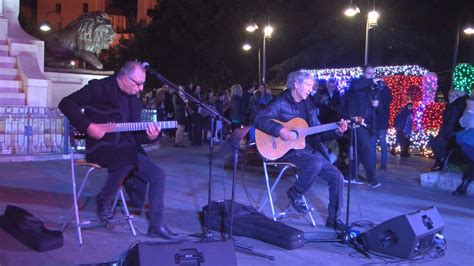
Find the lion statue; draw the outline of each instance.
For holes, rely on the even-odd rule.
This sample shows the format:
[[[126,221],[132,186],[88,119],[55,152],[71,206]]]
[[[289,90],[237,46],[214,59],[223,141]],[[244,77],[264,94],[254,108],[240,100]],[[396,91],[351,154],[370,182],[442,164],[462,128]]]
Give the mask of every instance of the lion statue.
[[[107,14],[97,11],[98,12],[85,13],[62,29],[48,36],[45,41],[46,51],[46,65],[53,67],[66,67],[70,59],[80,59],[91,65],[96,69],[103,69],[103,65],[97,57],[103,49],[107,49],[114,39],[116,34],[112,27],[111,22]]]

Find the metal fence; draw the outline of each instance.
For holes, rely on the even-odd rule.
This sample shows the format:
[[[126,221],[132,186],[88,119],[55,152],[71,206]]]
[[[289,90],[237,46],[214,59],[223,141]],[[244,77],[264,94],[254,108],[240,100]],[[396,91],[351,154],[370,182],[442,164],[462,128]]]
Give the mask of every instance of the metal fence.
[[[65,116],[56,108],[30,107],[20,107],[0,106],[0,155],[17,155],[40,154],[58,154],[64,152],[64,144],[65,138],[64,134]]]
[[[68,121],[58,108],[30,107],[0,106],[0,155],[25,155],[58,154],[67,154],[69,151]],[[142,113],[142,121],[157,121],[157,115],[156,110],[152,110],[144,109]]]

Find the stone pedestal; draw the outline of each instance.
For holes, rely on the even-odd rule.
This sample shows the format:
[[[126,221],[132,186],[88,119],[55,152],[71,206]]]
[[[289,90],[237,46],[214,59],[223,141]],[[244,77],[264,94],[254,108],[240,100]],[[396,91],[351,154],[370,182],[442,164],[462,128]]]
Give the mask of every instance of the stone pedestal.
[[[462,175],[460,174],[448,172],[429,172],[420,174],[421,186],[436,188],[441,190],[445,190],[454,191],[457,187],[462,181]],[[473,196],[474,192],[474,186],[470,185],[468,188],[468,194]]]

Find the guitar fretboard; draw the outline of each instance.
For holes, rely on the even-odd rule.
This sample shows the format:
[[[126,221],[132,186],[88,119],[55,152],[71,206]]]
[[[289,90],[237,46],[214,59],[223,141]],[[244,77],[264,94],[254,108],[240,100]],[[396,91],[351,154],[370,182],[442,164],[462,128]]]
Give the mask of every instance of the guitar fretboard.
[[[333,130],[338,128],[338,124],[336,123],[328,123],[330,124],[326,124],[317,126],[310,127],[301,131],[304,136],[315,134],[327,131]]]
[[[141,131],[146,130],[149,124],[153,124],[158,125],[161,129],[165,129],[176,128],[177,126],[177,121],[161,121],[157,122],[138,122],[122,123],[118,123],[102,124],[102,126],[106,127],[106,130],[108,133],[113,132],[120,132],[137,131]]]

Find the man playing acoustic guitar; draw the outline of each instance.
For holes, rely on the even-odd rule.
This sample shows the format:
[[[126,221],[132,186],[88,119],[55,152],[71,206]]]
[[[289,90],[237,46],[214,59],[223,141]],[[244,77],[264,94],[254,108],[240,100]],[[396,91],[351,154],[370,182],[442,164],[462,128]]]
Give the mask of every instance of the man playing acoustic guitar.
[[[286,128],[282,124],[275,121],[286,122],[293,119],[294,121],[302,119],[311,127],[320,125],[318,118],[318,109],[308,97],[312,90],[314,79],[310,73],[301,70],[291,73],[288,77],[287,83],[288,89],[280,95],[263,110],[256,115],[255,122],[256,128],[272,136],[272,138],[279,138],[278,140],[282,146],[290,142],[295,142],[301,137],[308,135],[306,138],[306,144],[303,149],[292,149],[277,160],[291,163],[297,166],[298,176],[299,176],[294,185],[286,192],[291,201],[292,206],[298,211],[304,213],[308,211],[303,201],[302,197],[311,187],[318,175],[329,184],[329,197],[328,214],[326,226],[340,230],[345,230],[345,225],[339,218],[343,204],[343,176],[339,170],[330,163],[328,156],[320,140],[328,140],[335,139],[347,130],[347,122],[342,120],[333,127],[334,130],[319,134],[309,133],[305,131]],[[277,141],[272,142],[273,149],[277,149],[279,144]]]
[[[106,144],[111,135],[99,124],[109,122],[141,122],[141,104],[136,94],[142,91],[146,76],[145,69],[137,62],[128,62],[119,70],[118,74],[99,80],[91,80],[88,85],[64,98],[59,104],[59,108],[71,122],[75,126],[82,132],[86,132],[89,137],[86,141],[86,159],[108,169],[108,175],[104,186],[96,198],[98,216],[101,221],[108,222],[113,219],[111,209],[114,197],[124,182],[125,178],[131,175],[135,178],[140,178],[144,182],[149,183],[149,196],[150,224],[148,230],[148,236],[174,240],[178,236],[168,229],[163,222],[163,211],[165,172],[148,158],[140,144],[152,142],[157,138],[161,128],[150,123],[145,131],[135,132],[121,132],[117,142],[112,145],[102,145],[90,152],[87,152],[90,143]],[[111,115],[111,110],[116,112]],[[90,107],[97,111],[91,111]],[[80,111],[84,108],[85,112]]]

